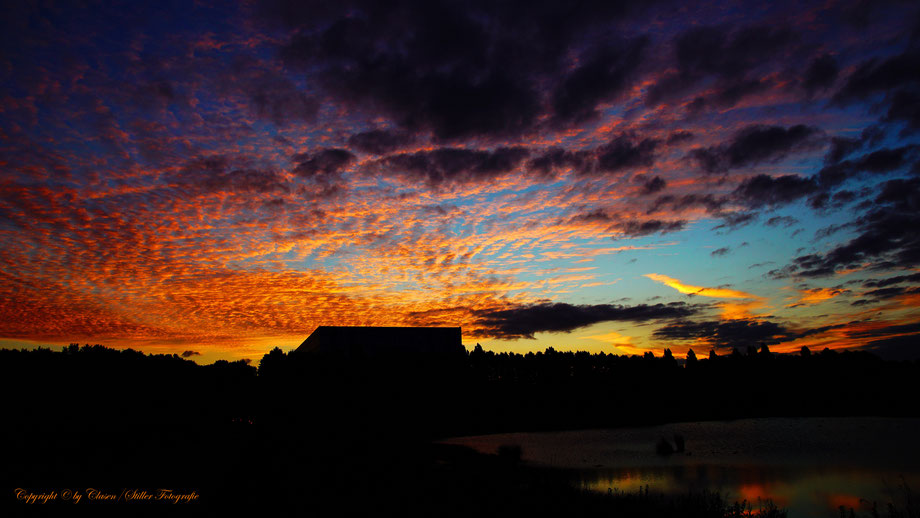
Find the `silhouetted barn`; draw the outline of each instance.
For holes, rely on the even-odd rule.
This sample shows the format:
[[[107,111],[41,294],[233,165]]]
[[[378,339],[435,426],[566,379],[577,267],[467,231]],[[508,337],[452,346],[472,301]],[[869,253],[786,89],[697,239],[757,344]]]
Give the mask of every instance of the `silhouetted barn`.
[[[367,357],[376,357],[388,355],[407,355],[431,357],[458,357],[467,353],[461,342],[461,327],[366,327],[320,326],[298,347],[297,352],[316,352],[325,354]]]

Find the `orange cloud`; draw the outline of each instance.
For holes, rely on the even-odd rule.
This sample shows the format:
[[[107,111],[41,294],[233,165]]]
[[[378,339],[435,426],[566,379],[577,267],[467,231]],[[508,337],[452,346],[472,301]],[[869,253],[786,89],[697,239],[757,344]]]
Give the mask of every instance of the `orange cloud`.
[[[766,299],[756,295],[738,290],[734,290],[722,288],[712,288],[690,285],[674,278],[659,274],[644,274],[644,276],[653,280],[664,284],[684,294],[727,299],[748,299],[741,302],[724,302],[717,304],[721,311],[721,317],[725,320],[758,318],[751,312],[765,307]]]
[[[720,288],[713,288],[688,285],[677,279],[663,275],[654,273],[643,275],[653,280],[664,284],[684,294],[695,295],[717,298],[746,299],[761,299],[763,298],[743,291]]]
[[[827,288],[815,288],[813,289],[807,289],[799,290],[800,298],[794,303],[787,305],[787,307],[791,307],[801,305],[807,305],[816,304],[833,298],[845,292],[847,290]]]
[[[726,320],[741,319],[747,319],[758,318],[752,312],[755,310],[761,309],[765,306],[763,298],[746,302],[723,302],[718,305],[721,310],[721,317]]]

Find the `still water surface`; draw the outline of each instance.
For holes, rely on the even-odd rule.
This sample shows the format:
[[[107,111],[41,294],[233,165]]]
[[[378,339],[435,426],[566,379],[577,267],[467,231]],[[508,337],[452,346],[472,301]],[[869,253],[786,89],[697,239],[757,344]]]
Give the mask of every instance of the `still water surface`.
[[[517,433],[455,438],[444,442],[468,446],[484,453],[495,453],[501,445],[520,445],[523,451],[523,460],[534,464],[573,469],[577,484],[584,488],[605,492],[635,492],[648,485],[651,492],[677,494],[701,490],[718,491],[730,501],[746,499],[750,502],[768,498],[788,509],[790,517],[840,516],[839,507],[854,508],[858,515],[868,515],[875,501],[881,514],[886,515],[889,501],[904,510],[909,494],[903,486],[914,492],[913,507],[918,505],[920,485],[920,419],[884,418],[770,418],[715,422],[680,423],[639,428],[530,433]],[[672,442],[676,433],[686,438],[686,452],[663,456],[656,453],[656,443],[663,437]]]

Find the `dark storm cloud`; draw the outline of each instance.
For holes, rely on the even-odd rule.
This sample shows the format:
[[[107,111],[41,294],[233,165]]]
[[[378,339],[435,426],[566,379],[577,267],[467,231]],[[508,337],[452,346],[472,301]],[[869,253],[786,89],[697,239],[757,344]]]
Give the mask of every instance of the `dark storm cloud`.
[[[818,241],[829,237],[841,231],[854,226],[851,224],[832,224],[825,227],[823,227],[815,231],[815,235],[813,241],[817,242]]]
[[[483,28],[454,10],[454,13],[419,15],[425,19],[411,24],[416,30],[404,29],[405,38],[399,37],[391,23],[405,24],[406,20],[374,20],[378,16],[372,11],[369,16],[343,17],[324,30],[304,32],[294,37],[281,54],[291,64],[301,64],[307,69],[319,67],[318,77],[327,91],[341,101],[367,109],[378,108],[411,132],[430,130],[440,139],[452,139],[482,134],[499,135],[520,133],[528,129],[539,113],[539,94],[530,82],[506,69],[487,63],[487,51],[479,45],[467,49],[467,43],[488,39]],[[409,55],[402,54],[400,46],[408,47]]]
[[[165,104],[176,103],[182,105],[183,109],[197,112],[198,108],[190,105],[197,100],[188,96],[195,96],[195,88],[208,88],[228,102],[244,104],[252,114],[261,119],[267,120],[281,128],[299,123],[315,121],[319,112],[320,104],[311,92],[306,91],[297,84],[273,62],[243,53],[225,54],[222,59],[207,55],[174,55],[167,58],[159,57],[142,59],[142,78],[156,85],[159,102]],[[161,80],[163,76],[171,78],[172,82]]]
[[[379,161],[382,166],[398,174],[403,174],[413,178],[426,181],[431,187],[456,182],[460,183],[489,180],[508,173],[515,169],[525,160],[529,153],[525,147],[501,147],[493,150],[477,150],[461,148],[439,148],[432,151],[422,151],[414,153],[402,153],[385,157]]]
[[[726,197],[709,194],[700,194],[670,195],[659,196],[646,212],[650,214],[666,208],[678,211],[693,207],[702,207],[712,214],[719,214],[723,206],[730,201]]]
[[[726,144],[692,150],[689,156],[695,160],[704,171],[711,173],[723,173],[729,170],[767,162],[773,162],[783,159],[790,153],[816,148],[822,140],[822,132],[818,128],[802,125],[797,125],[789,127],[753,125],[741,130]]]
[[[556,2],[484,2],[462,3],[443,1],[394,4],[357,0],[321,4],[278,1],[263,2],[263,14],[291,28],[293,34],[280,51],[287,63],[310,71],[326,93],[349,105],[384,114],[411,132],[431,131],[437,139],[446,140],[488,135],[514,135],[531,131],[548,100],[557,125],[591,118],[598,103],[615,97],[634,80],[645,44],[644,37],[621,43],[611,41],[608,25],[642,8],[634,2],[588,2],[576,5]],[[579,58],[577,67],[571,68],[572,52]]]
[[[767,320],[749,319],[736,319],[732,320],[702,321],[693,321],[685,320],[674,322],[656,330],[653,334],[656,339],[671,340],[692,340],[703,339],[709,341],[715,348],[741,348],[763,344],[772,345],[822,333],[832,329],[843,327],[843,325],[831,325],[797,331],[791,330],[782,324]]]
[[[614,98],[623,92],[631,83],[641,62],[643,53],[648,45],[648,38],[641,37],[617,47],[603,49],[592,56],[566,76],[552,94],[552,106],[554,119],[557,126],[565,126],[595,119],[598,115],[596,108],[598,103]]]
[[[905,122],[909,130],[914,131],[920,130],[920,94],[916,91],[898,91],[893,97],[886,115],[886,120],[894,122],[896,121]]]
[[[862,148],[863,144],[862,140],[857,138],[837,137],[831,138],[831,145],[829,150],[825,157],[825,163],[829,165],[837,164],[846,157]]]
[[[626,306],[605,304],[597,305],[574,305],[563,303],[547,303],[520,306],[509,309],[475,311],[474,316],[477,324],[485,327],[488,335],[500,338],[534,338],[534,334],[540,332],[567,332],[597,323],[612,321],[645,322],[690,316],[699,312],[703,306],[678,302],[663,304]]]
[[[594,151],[571,151],[558,147],[553,147],[530,160],[527,165],[528,169],[543,175],[548,175],[558,172],[570,170],[579,173],[587,173],[594,169],[596,161]]]
[[[863,30],[880,21],[880,15],[887,7],[898,4],[900,0],[857,0],[850,2],[842,3],[839,11],[835,13],[839,20],[856,29]]]
[[[730,107],[735,105],[743,98],[767,89],[773,84],[768,80],[756,78],[757,79],[747,79],[735,81],[727,84],[719,91],[710,98],[708,102],[718,107]]]
[[[787,228],[800,222],[799,220],[793,217],[789,216],[775,216],[768,219],[765,224],[769,226],[781,226]]]
[[[797,37],[791,30],[781,27],[757,25],[733,30],[729,27],[708,26],[691,29],[677,36],[672,43],[677,70],[664,76],[649,88],[645,101],[649,107],[675,99],[687,93],[708,77],[714,77],[716,93],[711,102],[723,105],[732,105],[746,95],[759,91],[766,86],[760,78],[748,78],[747,74],[765,63],[770,63],[796,41]],[[707,103],[705,99],[700,98],[700,104]]]
[[[578,214],[572,217],[570,221],[575,222],[580,222],[611,223],[619,220],[619,218],[612,216],[602,209],[597,209],[589,212]]]
[[[736,211],[738,212],[723,213],[725,214],[718,214],[722,221],[722,223],[714,227],[713,230],[722,229],[735,230],[752,223],[758,218],[759,214],[755,212]]]
[[[683,70],[693,69],[724,76],[735,76],[741,74],[774,57],[796,39],[796,35],[789,29],[779,26],[756,25],[742,28],[729,35],[727,28],[705,27],[690,30],[678,37],[678,46],[676,51],[679,67]]]
[[[913,49],[883,60],[874,58],[863,63],[848,77],[845,83],[833,97],[833,101],[839,105],[846,105],[866,100],[875,95],[884,93],[883,105],[887,107],[885,120],[891,122],[904,122],[909,130],[915,131],[920,130],[920,74],[920,51]]]
[[[726,83],[722,89],[707,97],[700,96],[696,97],[693,101],[687,104],[687,110],[690,114],[695,115],[705,111],[708,108],[715,108],[715,109],[732,107],[745,97],[768,89],[772,84],[770,81],[761,79],[744,79]]]
[[[870,194],[870,189],[864,188],[859,191],[843,190],[837,192],[831,195],[826,192],[820,192],[809,198],[808,202],[810,206],[816,210],[838,209],[857,200]]]
[[[817,176],[819,184],[825,189],[833,188],[845,182],[859,173],[853,162],[849,161],[845,161],[836,164],[825,166],[818,172]]]
[[[673,145],[681,143],[687,141],[692,140],[696,137],[692,132],[684,130],[680,130],[674,132],[669,135],[666,141],[666,145]]]
[[[874,125],[868,127],[861,132],[860,136],[856,138],[842,137],[834,137],[830,140],[831,145],[825,157],[825,165],[831,165],[836,164],[848,156],[868,146],[874,146],[880,143],[885,135],[885,131],[880,126]]]
[[[325,148],[309,153],[299,153],[292,156],[291,161],[295,163],[294,172],[298,175],[307,178],[323,178],[332,177],[339,174],[351,164],[355,159],[354,155],[347,150],[338,148]]]
[[[917,86],[920,82],[920,52],[914,51],[910,51],[882,60],[874,58],[862,63],[846,80],[844,84],[834,97],[835,102],[844,104],[865,99],[874,94],[901,88],[907,86]]]
[[[656,330],[653,334],[655,338],[665,340],[688,340],[705,339],[717,347],[721,348],[757,346],[763,343],[771,345],[796,338],[795,334],[782,325],[771,321],[749,319],[738,319],[734,320],[704,321],[683,321],[671,323]]]
[[[832,86],[837,78],[839,71],[839,66],[836,59],[831,54],[824,54],[815,58],[807,68],[802,79],[802,84],[808,95],[812,95],[817,91],[826,89]]]
[[[872,299],[878,301],[891,299],[907,295],[911,295],[920,294],[920,287],[914,287],[894,286],[892,287],[880,288],[866,292],[862,295],[867,299]]]
[[[615,214],[612,215],[603,209],[597,209],[592,211],[575,215],[568,221],[574,223],[589,223],[606,225],[606,231],[617,234],[623,234],[629,237],[640,237],[658,233],[663,234],[682,230],[687,224],[687,220],[661,220],[657,219],[639,220],[635,219],[625,220]]]
[[[606,143],[595,148],[576,151],[571,151],[558,147],[551,147],[528,162],[528,169],[544,175],[569,170],[577,174],[612,173],[646,167],[650,167],[655,163],[656,152],[660,147],[661,141],[653,138],[642,138],[632,133],[621,133],[614,136]],[[663,180],[658,177],[659,182],[652,181],[651,187],[664,187]]]
[[[918,146],[909,145],[892,149],[886,148],[875,151],[863,157],[853,164],[855,169],[872,173],[885,173],[897,170],[906,166],[906,157],[915,152]]]
[[[791,273],[811,277],[831,275],[837,270],[862,267],[863,263],[871,263],[872,268],[912,268],[920,264],[920,234],[916,230],[920,225],[920,178],[889,180],[882,185],[882,191],[872,202],[870,209],[853,222],[860,234],[848,242],[837,246],[825,254],[812,254],[796,258],[790,266],[770,273],[775,276],[785,276]]]
[[[251,105],[257,116],[270,120],[278,126],[284,126],[291,122],[296,121],[310,122],[314,120],[319,110],[319,103],[313,98],[303,93],[292,83],[286,79],[278,77],[261,77],[255,79],[246,87]]]
[[[214,177],[205,184],[214,191],[227,190],[241,192],[258,192],[262,193],[278,191],[287,192],[289,188],[277,172],[259,169],[233,169],[218,177]]]
[[[407,132],[388,130],[383,130],[377,129],[358,133],[350,136],[348,140],[348,145],[353,148],[365,153],[375,155],[383,155],[399,149],[409,144],[413,141],[413,136]]]
[[[812,178],[804,178],[798,175],[785,175],[776,177],[760,174],[744,180],[734,192],[735,196],[751,207],[774,206],[787,204],[817,191],[817,182]]]
[[[621,231],[629,237],[640,237],[658,233],[663,234],[682,230],[687,224],[687,220],[672,220],[668,221],[662,220],[653,219],[641,221],[628,221],[619,226]]]
[[[209,192],[229,191],[243,193],[288,192],[289,188],[279,173],[274,171],[254,167],[250,160],[244,157],[232,157],[225,155],[213,155],[192,160],[175,176],[174,180],[185,188],[192,187]]]
[[[853,160],[846,160],[823,167],[817,174],[822,187],[828,188],[837,186],[850,179],[863,173],[884,174],[906,168],[917,153],[920,146],[914,145],[908,145],[895,148],[885,148],[879,149]]]
[[[132,103],[147,111],[154,111],[157,109],[165,109],[172,104],[180,104],[186,109],[189,100],[185,94],[178,91],[176,86],[170,81],[163,79],[138,81],[130,93],[128,94]]]
[[[660,140],[649,138],[640,139],[633,135],[622,134],[615,137],[608,143],[598,148],[597,163],[601,171],[613,172],[641,167],[651,167],[654,163],[656,150],[660,144]]]
[[[914,274],[902,275],[881,279],[874,279],[868,280],[863,283],[863,287],[881,288],[903,283],[920,283],[920,273],[916,273]]]
[[[640,195],[648,195],[653,194],[662,190],[667,186],[667,182],[659,176],[652,177],[654,178],[644,180]]]

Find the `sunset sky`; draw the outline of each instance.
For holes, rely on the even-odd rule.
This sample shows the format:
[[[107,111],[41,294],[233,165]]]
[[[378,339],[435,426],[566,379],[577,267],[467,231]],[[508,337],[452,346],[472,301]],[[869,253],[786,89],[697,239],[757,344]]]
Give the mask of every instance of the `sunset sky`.
[[[273,347],[294,348],[318,325],[462,325],[464,344],[500,351],[571,350],[633,354],[670,347],[679,357],[691,346],[700,355],[767,343],[777,353],[809,348],[866,348],[888,358],[920,358],[920,5],[915,2],[473,2],[277,1],[222,2],[4,2],[0,42],[0,347],[91,343],[186,355],[201,363],[259,357]]]

